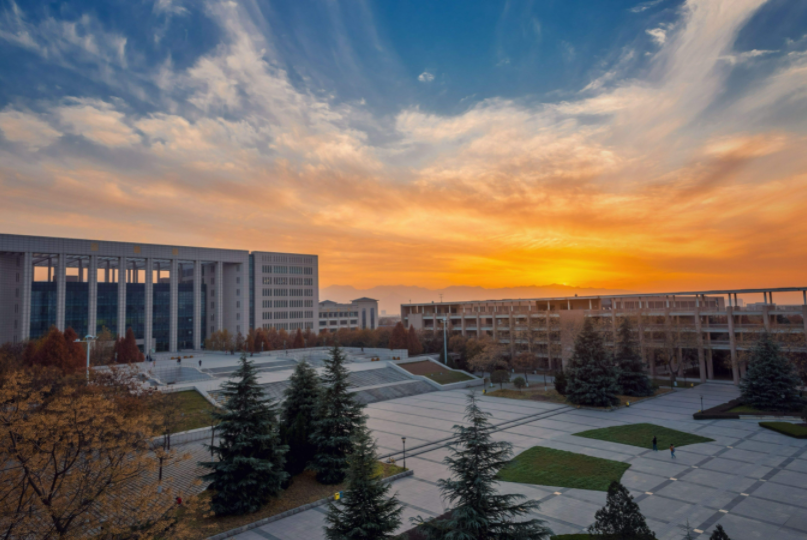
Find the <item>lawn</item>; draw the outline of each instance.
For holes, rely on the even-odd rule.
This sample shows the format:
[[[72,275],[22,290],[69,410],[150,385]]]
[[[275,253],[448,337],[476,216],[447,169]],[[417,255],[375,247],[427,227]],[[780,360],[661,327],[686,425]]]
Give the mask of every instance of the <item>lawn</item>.
[[[473,378],[464,373],[452,371],[447,371],[445,372],[431,373],[424,375],[428,378],[442,385],[470,380]]]
[[[564,487],[602,491],[606,491],[611,481],[619,481],[630,464],[544,447],[536,446],[523,452],[511,460],[497,475],[498,479],[505,481],[557,487]]]
[[[558,403],[566,403],[566,397],[560,394],[555,389],[551,388],[546,391],[543,390],[543,384],[540,384],[540,388],[531,388],[520,390],[506,389],[489,392],[486,394],[493,397],[539,401]],[[633,404],[648,398],[646,397],[622,396],[617,396],[619,399],[619,406],[623,406],[629,403]],[[670,388],[660,388],[653,394],[656,396],[671,392]],[[537,387],[539,384],[533,383]]]
[[[761,414],[766,412],[747,405],[739,405],[741,406],[734,407],[726,411],[730,413],[747,414]]]
[[[403,364],[399,364],[400,367],[416,375],[425,376],[441,385],[470,380],[474,378],[464,373],[453,371],[441,364],[429,361],[416,362]]]
[[[214,424],[213,417],[209,414],[216,408],[195,390],[190,390],[166,394],[167,404],[168,410],[172,410],[172,417],[171,421],[174,426],[172,432],[177,433],[209,426]]]
[[[643,448],[652,449],[652,440],[655,435],[658,440],[658,449],[666,449],[673,443],[677,447],[693,444],[714,441],[711,439],[647,423],[640,423],[621,426],[617,426],[586,431],[574,434],[576,436],[624,444]]]
[[[759,424],[761,427],[769,429],[790,437],[801,439],[807,439],[807,424],[797,424],[786,422],[760,422]]]
[[[200,532],[193,540],[198,540],[236,528],[241,527],[248,524],[324,498],[331,497],[337,492],[346,489],[347,484],[331,485],[323,485],[316,481],[314,472],[307,471],[294,477],[293,483],[277,498],[271,500],[259,511],[249,515],[218,517],[212,516],[204,517],[206,512],[200,509],[198,513],[185,515],[184,518],[191,520],[192,528]],[[378,473],[386,478],[407,470],[392,464],[378,462]],[[205,503],[211,496],[211,492],[205,491],[200,496]],[[203,504],[203,508],[207,508],[208,504]]]

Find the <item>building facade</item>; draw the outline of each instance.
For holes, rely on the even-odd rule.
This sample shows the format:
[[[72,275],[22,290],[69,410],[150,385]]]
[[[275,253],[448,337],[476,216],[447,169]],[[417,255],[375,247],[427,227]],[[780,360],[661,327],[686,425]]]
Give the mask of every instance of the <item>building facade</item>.
[[[253,252],[250,256],[250,270],[253,282],[253,305],[251,312],[254,328],[259,328],[292,331],[309,329],[315,332],[317,327],[318,287],[318,257],[314,255],[293,254],[270,252]]]
[[[318,269],[316,256],[195,247],[12,235],[0,235],[0,343],[41,337],[54,325],[61,330],[71,327],[80,335],[96,335],[105,328],[122,337],[130,327],[143,351],[175,351],[183,349],[200,349],[207,336],[219,330],[245,334],[263,314],[260,290],[256,296],[255,276],[261,284],[266,277],[257,261],[270,257],[310,261],[299,274],[311,282],[312,286],[278,286],[279,292],[271,300],[286,300],[309,300],[309,308],[300,308],[304,316],[298,321],[313,328],[317,319]],[[291,279],[289,272],[271,275]],[[289,262],[277,266],[289,270]],[[296,282],[296,267],[292,272]]]
[[[350,304],[342,304],[328,300],[319,303],[319,332],[325,331],[334,332],[340,329],[378,329],[378,300],[363,297],[352,301]]]
[[[402,304],[401,316],[405,326],[428,331],[436,331],[478,338],[487,336],[508,348],[511,356],[525,350],[544,360],[555,369],[566,363],[572,355],[574,338],[586,318],[590,319],[609,347],[615,348],[618,327],[624,317],[631,320],[642,357],[652,376],[659,369],[672,369],[682,373],[691,364],[702,381],[715,378],[715,357],[725,358],[735,384],[745,372],[748,352],[762,333],[769,332],[791,353],[807,354],[807,287],[792,288],[703,291],[664,294],[579,297],[443,303]],[[777,306],[773,301],[774,293],[802,292],[803,305]],[[764,303],[740,307],[737,294],[764,293]],[[659,366],[658,358],[666,355],[668,366]]]

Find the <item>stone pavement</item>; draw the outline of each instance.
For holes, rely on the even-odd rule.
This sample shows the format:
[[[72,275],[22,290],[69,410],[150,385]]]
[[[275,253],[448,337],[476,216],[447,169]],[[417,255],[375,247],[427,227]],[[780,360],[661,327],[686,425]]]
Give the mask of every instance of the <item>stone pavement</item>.
[[[702,533],[698,536],[705,540],[719,522],[734,540],[794,540],[807,538],[807,440],[792,439],[759,427],[756,422],[734,420],[694,421],[691,414],[700,408],[701,394],[705,409],[736,397],[737,389],[728,385],[708,384],[645,401],[613,412],[575,409],[563,405],[482,397],[481,402],[494,424],[503,424],[494,437],[511,442],[516,454],[533,446],[540,445],[631,463],[621,481],[630,489],[659,540],[681,539],[680,526],[687,522]],[[377,439],[380,454],[401,452],[401,436],[406,436],[407,465],[415,475],[395,482],[392,489],[404,506],[402,531],[411,527],[409,519],[416,516],[430,517],[439,515],[447,509],[435,481],[448,475],[442,460],[449,452],[439,441],[451,436],[451,427],[462,421],[466,390],[425,394],[368,405],[369,425]],[[594,521],[594,513],[605,504],[605,492],[502,482],[501,492],[518,493],[542,502],[537,516],[545,519],[557,534],[580,532]],[[587,429],[643,422],[648,422],[712,438],[715,442],[679,447],[674,461],[666,451],[652,452],[635,447],[572,436]],[[240,540],[273,540],[322,539],[325,507],[319,507],[235,536]]]

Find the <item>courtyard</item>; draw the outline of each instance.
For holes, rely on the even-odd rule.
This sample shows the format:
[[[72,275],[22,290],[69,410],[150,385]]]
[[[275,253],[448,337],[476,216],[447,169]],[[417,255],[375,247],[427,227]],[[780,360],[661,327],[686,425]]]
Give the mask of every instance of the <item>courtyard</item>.
[[[511,442],[516,455],[537,445],[630,464],[621,480],[635,498],[659,540],[678,539],[683,535],[679,527],[688,522],[705,539],[720,522],[733,540],[771,539],[792,540],[807,538],[807,440],[793,439],[763,428],[752,421],[727,420],[695,421],[691,415],[701,407],[708,408],[738,396],[736,387],[722,384],[710,384],[678,391],[611,412],[573,408],[562,404],[514,400],[481,396],[482,407],[492,414],[491,422],[500,426],[494,437]],[[409,517],[435,517],[447,510],[436,482],[447,475],[442,459],[450,452],[444,446],[453,425],[462,422],[467,390],[459,390],[424,394],[370,404],[365,408],[382,457],[392,456],[402,465],[402,437],[406,437],[406,465],[415,475],[394,482],[392,490],[404,505],[402,531],[411,528]],[[605,504],[605,492],[501,481],[502,492],[520,493],[542,503],[538,516],[546,520],[556,534],[580,533],[594,521],[594,513]],[[663,447],[657,452],[641,447],[581,437],[574,435],[592,429],[640,423],[649,423],[713,439],[714,442],[691,444],[677,449],[675,461]],[[326,507],[318,507],[234,536],[240,540],[324,539],[323,527]]]

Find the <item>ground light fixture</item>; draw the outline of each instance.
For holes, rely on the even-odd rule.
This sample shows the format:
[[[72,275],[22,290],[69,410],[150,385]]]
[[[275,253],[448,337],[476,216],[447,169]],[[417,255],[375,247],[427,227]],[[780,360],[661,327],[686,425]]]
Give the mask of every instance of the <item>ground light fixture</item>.
[[[87,334],[84,339],[76,339],[75,342],[77,343],[86,342],[87,352],[86,373],[87,381],[89,381],[90,359],[90,351],[91,345],[98,337]]]

